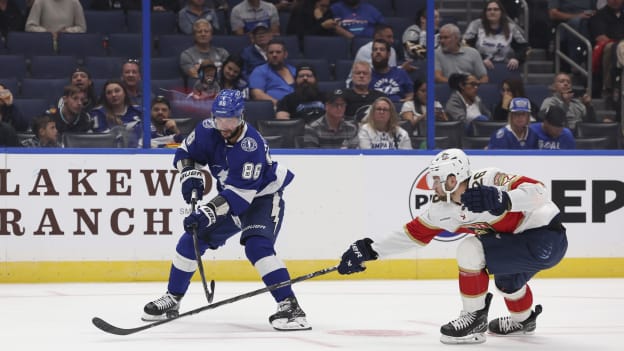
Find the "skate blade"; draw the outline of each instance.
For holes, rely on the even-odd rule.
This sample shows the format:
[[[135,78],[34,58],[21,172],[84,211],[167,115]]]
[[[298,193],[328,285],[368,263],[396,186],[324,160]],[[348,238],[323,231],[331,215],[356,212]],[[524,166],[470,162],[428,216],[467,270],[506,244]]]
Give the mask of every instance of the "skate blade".
[[[533,331],[518,331],[506,334],[500,334],[492,332],[488,330],[488,335],[490,335],[496,337],[502,337],[525,336],[529,336],[534,334],[535,333],[534,329]]]
[[[169,313],[160,315],[152,315],[145,313],[142,315],[141,320],[147,322],[152,322],[164,320],[176,317],[178,316],[178,312],[176,311],[170,311]]]
[[[291,320],[285,318],[273,320],[271,324],[275,330],[282,331],[292,331],[307,330],[311,330],[312,328],[304,317],[298,317]]]
[[[484,333],[476,333],[462,337],[454,337],[445,335],[441,335],[440,342],[447,344],[478,344],[486,342],[486,337]]]

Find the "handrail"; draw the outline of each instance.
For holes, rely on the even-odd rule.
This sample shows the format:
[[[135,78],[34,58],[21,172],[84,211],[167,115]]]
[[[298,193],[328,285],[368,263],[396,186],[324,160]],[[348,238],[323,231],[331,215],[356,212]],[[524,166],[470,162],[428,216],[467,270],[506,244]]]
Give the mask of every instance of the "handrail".
[[[587,81],[587,90],[589,94],[591,94],[593,81],[592,80],[592,58],[593,48],[589,40],[573,28],[566,23],[561,23],[556,27],[555,44],[555,71],[556,73],[560,72],[560,60],[562,59],[586,77]],[[566,31],[581,41],[585,46],[587,50],[587,70],[575,62],[568,56],[562,52],[560,47],[561,43],[561,36],[563,31]]]

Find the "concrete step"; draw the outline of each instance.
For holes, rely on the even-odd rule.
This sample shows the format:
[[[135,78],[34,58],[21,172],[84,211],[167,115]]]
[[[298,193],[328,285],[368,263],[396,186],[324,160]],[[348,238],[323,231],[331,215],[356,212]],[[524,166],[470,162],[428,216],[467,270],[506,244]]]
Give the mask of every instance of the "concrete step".
[[[532,48],[530,51],[527,61],[538,60],[544,60],[551,61],[553,60],[549,60],[547,54],[547,50],[543,49]]]
[[[527,80],[526,84],[543,84],[547,85],[551,84],[553,80],[555,75],[552,73],[531,73],[527,75]]]
[[[526,63],[529,73],[554,73],[554,64],[550,61],[526,61]]]

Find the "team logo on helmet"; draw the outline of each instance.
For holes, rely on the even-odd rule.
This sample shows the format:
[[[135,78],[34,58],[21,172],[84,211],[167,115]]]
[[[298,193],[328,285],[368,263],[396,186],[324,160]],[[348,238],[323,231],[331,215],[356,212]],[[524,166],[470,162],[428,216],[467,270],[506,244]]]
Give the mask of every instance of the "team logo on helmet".
[[[431,203],[441,201],[429,184],[427,180],[428,172],[428,168],[426,168],[420,172],[412,184],[409,194],[409,207],[411,218],[415,218],[421,215],[431,204]],[[447,232],[445,231],[434,238],[434,240],[446,242],[456,241],[463,238],[468,234],[458,234]]]

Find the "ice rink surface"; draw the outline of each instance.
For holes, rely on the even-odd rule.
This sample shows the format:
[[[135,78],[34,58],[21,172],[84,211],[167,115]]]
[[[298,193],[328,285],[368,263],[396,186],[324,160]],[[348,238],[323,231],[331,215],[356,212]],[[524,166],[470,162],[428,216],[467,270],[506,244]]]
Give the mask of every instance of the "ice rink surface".
[[[289,332],[275,332],[268,323],[268,316],[275,311],[276,305],[269,294],[260,295],[186,317],[128,336],[118,336],[105,333],[92,325],[91,318],[97,316],[116,326],[127,328],[143,325],[139,318],[145,303],[161,295],[166,289],[166,283],[54,284],[0,284],[0,330],[2,350],[158,351],[164,350],[260,351],[356,350],[360,351],[439,350],[567,350],[624,350],[621,344],[624,333],[624,279],[536,279],[531,282],[535,303],[543,305],[544,310],[537,320],[537,330],[533,336],[502,337],[488,336],[486,343],[475,345],[444,345],[439,342],[439,327],[457,317],[461,309],[456,280],[370,281],[351,281],[348,277],[340,281],[304,281],[293,286],[313,328],[311,331]],[[263,287],[259,282],[216,282],[215,302]],[[200,282],[193,282],[180,310],[185,311],[206,305]],[[506,314],[504,303],[490,280],[490,291],[495,293],[489,315],[491,319]]]

